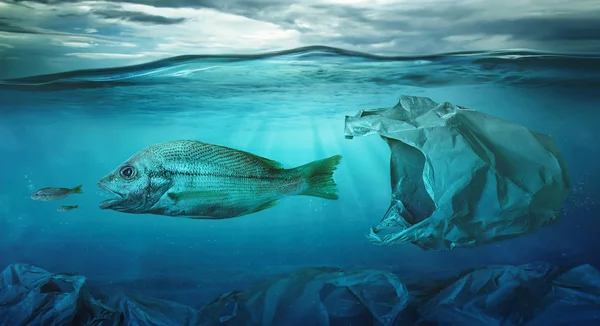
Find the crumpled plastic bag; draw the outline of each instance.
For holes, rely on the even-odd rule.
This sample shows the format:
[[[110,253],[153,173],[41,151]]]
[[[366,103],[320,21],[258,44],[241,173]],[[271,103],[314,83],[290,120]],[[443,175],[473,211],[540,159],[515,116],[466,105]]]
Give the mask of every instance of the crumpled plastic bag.
[[[46,325],[71,325],[77,318],[77,303],[82,300],[81,289],[85,281],[85,277],[77,275],[58,274],[53,275],[38,267],[22,264],[9,266],[0,275],[0,320],[6,325],[27,325],[31,324]]]
[[[507,326],[514,325],[543,326],[558,325],[600,325],[600,273],[590,265],[581,265],[567,271],[560,271],[550,264],[544,263],[534,263],[520,266],[491,266],[475,270],[466,274],[422,304],[419,309],[420,317],[416,325],[503,325]]]
[[[205,306],[200,312],[200,320],[203,325],[254,325],[267,326],[284,325],[288,326],[301,325],[328,326],[333,325],[394,325],[398,316],[406,306],[408,299],[408,293],[405,287],[394,274],[375,270],[347,271],[330,267],[306,267],[288,276],[258,284],[248,290],[226,293]]]
[[[562,203],[569,192],[570,183],[564,161],[551,137],[489,115],[446,102],[439,104],[426,97],[401,96],[399,103],[390,109],[362,110],[355,117],[345,116],[345,138],[378,134],[388,143],[391,151],[391,171],[392,199],[390,207],[379,224],[370,230],[369,239],[376,244],[390,244],[412,243],[428,250],[448,250],[458,247],[474,247],[535,232],[538,228],[559,221]]]
[[[393,325],[399,314],[406,306],[408,299],[408,291],[395,275],[388,272],[373,270],[347,271],[336,268],[325,267],[303,268],[289,276],[257,284],[251,289],[224,294],[198,311],[188,306],[168,301],[149,298],[137,298],[121,292],[89,287],[84,276],[64,273],[51,273],[29,264],[12,264],[0,273],[0,325],[200,325],[338,325],[343,324],[372,325]]]
[[[401,283],[394,274],[375,270],[349,271],[331,267],[307,267],[287,276],[257,284],[248,290],[227,293],[217,298],[198,311],[188,306],[169,301],[147,298],[134,298],[121,292],[88,287],[84,276],[63,273],[53,274],[34,266],[23,264],[10,265],[0,275],[0,325],[99,325],[106,326],[129,325],[200,325],[204,326],[221,325],[316,325],[411,325],[524,325],[533,326],[574,325],[600,325],[600,272],[589,265],[582,265],[565,271],[547,263],[535,263],[519,266],[491,266],[467,271],[455,277],[433,281],[431,277],[422,277]]]
[[[123,293],[105,293],[101,291],[92,292],[85,286],[86,280],[85,276],[63,273],[51,273],[38,267],[26,264],[13,264],[4,269],[0,275],[0,325],[106,325],[196,325],[196,311],[190,307],[176,303],[163,300],[134,298]]]

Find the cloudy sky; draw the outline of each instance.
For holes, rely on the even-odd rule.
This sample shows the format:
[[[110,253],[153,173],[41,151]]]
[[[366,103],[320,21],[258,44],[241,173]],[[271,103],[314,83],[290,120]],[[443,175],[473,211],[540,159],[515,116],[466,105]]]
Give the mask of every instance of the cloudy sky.
[[[64,0],[0,0],[0,79],[69,70],[135,64],[181,54],[233,53],[252,53],[286,49],[310,45],[325,45],[385,55],[424,54],[469,50],[526,49],[567,52],[600,52],[600,1],[596,0],[304,0],[300,1],[278,0],[111,0],[89,1]]]

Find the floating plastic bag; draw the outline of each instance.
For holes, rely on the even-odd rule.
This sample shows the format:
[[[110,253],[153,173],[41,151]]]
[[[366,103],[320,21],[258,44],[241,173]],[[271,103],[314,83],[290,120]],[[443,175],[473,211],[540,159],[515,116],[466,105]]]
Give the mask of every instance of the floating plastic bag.
[[[559,221],[561,205],[569,190],[570,181],[562,158],[552,138],[523,127],[477,111],[453,105],[447,102],[439,104],[426,97],[403,96],[394,108],[361,111],[354,117],[347,116],[345,123],[346,138],[375,134],[379,134],[389,145],[391,152],[392,203],[381,222],[371,230],[369,238],[373,243],[390,245],[410,242],[428,250],[448,250],[457,247],[474,247],[531,233],[541,227]]]

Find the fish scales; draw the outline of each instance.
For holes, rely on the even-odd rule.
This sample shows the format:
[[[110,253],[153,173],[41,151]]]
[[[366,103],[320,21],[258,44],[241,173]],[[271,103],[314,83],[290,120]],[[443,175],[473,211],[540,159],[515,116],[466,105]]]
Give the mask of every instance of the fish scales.
[[[218,204],[224,206],[237,206],[250,208],[256,206],[257,199],[264,201],[269,201],[277,199],[283,191],[285,184],[275,186],[269,182],[257,180],[233,180],[229,178],[216,177],[195,176],[192,185],[185,184],[188,180],[181,182],[176,180],[171,190],[174,193],[202,193],[213,194],[203,196],[202,200],[203,204],[208,205]],[[297,185],[293,185],[286,190],[290,192],[294,192]]]
[[[175,144],[170,142],[154,145],[148,148],[148,151],[163,159],[163,165],[166,170],[172,173],[189,174],[213,174],[217,175],[260,176],[273,178],[272,173],[276,170],[277,162],[264,159],[262,160],[251,154],[217,145],[190,141],[182,141]],[[272,165],[265,164],[265,161],[272,162]]]
[[[292,193],[298,190],[303,181],[301,177],[295,176],[291,176],[287,179],[283,178],[273,179],[247,178],[224,176],[198,175],[181,175],[172,177],[173,185],[171,189],[174,192],[194,191],[199,190],[208,191],[217,190],[228,193],[231,196],[242,193],[253,194],[248,196],[254,197],[272,193]]]
[[[339,155],[311,162],[294,168],[286,169],[278,162],[246,152],[218,145],[188,140],[181,140],[155,144],[141,150],[99,181],[98,185],[114,194],[117,198],[106,200],[99,207],[127,213],[142,213],[199,218],[212,218],[216,219],[229,218],[255,213],[274,206],[282,197],[300,195],[311,196],[334,200],[338,198],[336,194],[336,185],[333,179],[333,173],[341,159]]]

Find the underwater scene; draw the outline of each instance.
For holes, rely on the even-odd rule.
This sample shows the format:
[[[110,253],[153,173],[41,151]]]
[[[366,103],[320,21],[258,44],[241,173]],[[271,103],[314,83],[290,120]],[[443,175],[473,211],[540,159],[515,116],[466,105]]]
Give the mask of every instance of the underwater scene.
[[[509,326],[600,325],[600,199],[600,1],[427,0],[0,0],[0,326],[92,325],[231,326]]]
[[[600,56],[507,51],[457,53],[416,57],[385,57],[326,47],[309,47],[261,54],[181,56],[140,65],[68,72],[4,80],[0,86],[1,181],[0,205],[0,325],[599,325],[600,321],[600,259],[597,253],[599,222],[597,216],[600,175],[598,168]]]

